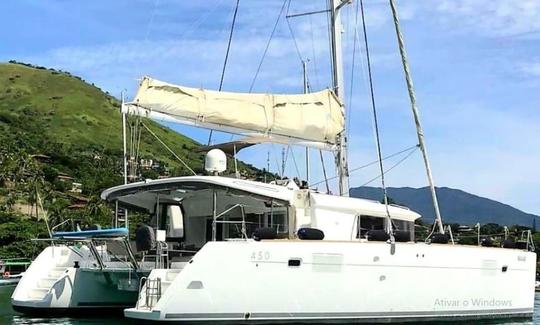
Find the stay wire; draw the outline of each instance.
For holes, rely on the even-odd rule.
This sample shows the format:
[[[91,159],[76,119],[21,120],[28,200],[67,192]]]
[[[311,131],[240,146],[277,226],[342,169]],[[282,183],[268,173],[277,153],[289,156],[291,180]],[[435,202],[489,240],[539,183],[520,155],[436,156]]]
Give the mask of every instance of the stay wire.
[[[294,155],[293,149],[292,147],[288,147],[290,148],[290,151],[293,162],[297,175],[298,179],[301,179],[300,172],[299,173],[299,168]]]
[[[235,27],[237,14],[238,12],[240,0],[237,0],[230,29],[230,30],[227,47],[223,65],[220,81],[219,87],[219,91],[221,91],[223,86],[224,78],[229,56],[232,40],[233,35]],[[208,145],[210,145],[212,140],[213,130],[210,130],[208,142]]]
[[[317,58],[315,48],[314,36],[313,21],[311,16],[309,17],[310,21],[310,25],[311,41],[312,54],[314,71],[315,73],[315,78],[317,89],[320,89],[320,84],[318,71],[317,62]]]
[[[290,13],[289,12],[291,1],[291,0],[288,0],[287,10],[286,11],[286,15],[285,15],[288,28],[296,50],[298,56],[301,62],[305,61],[304,60],[303,58],[296,39],[294,32],[290,23],[290,19],[286,16]]]
[[[389,159],[414,149],[418,149],[418,145],[414,145],[414,146],[409,147],[385,157],[383,157],[383,160]],[[371,166],[378,163],[379,161],[380,160],[375,160],[373,161],[355,168],[349,170],[349,174],[357,171]],[[310,185],[314,186],[322,183],[326,181],[332,180],[337,178],[340,176],[333,176],[317,182],[310,184]]]
[[[186,162],[185,162],[168,146],[147,126],[143,123],[141,123],[141,125],[165,147],[177,160],[181,162],[183,166],[195,176],[197,175],[189,166]]]
[[[224,78],[228,60],[229,55],[234,31],[235,28],[237,15],[239,7],[240,0],[237,0],[234,12],[229,35],[227,48],[222,70],[219,88],[219,91],[223,90],[222,89]]]
[[[415,150],[413,150],[408,153],[408,154],[393,165],[385,171],[384,172],[383,174],[386,174],[398,166],[406,160],[414,153],[417,151]],[[361,185],[360,187],[366,186],[367,185],[381,177],[381,175],[377,175],[377,176],[373,178],[367,182]],[[415,149],[418,149],[418,147],[415,147]]]
[[[357,44],[357,28],[358,23],[359,1],[356,2],[355,15],[354,30],[353,43],[351,69],[350,82],[349,97],[347,111],[347,138],[350,134],[351,112],[353,92],[354,88],[354,78],[355,64]]]
[[[332,5],[331,0],[327,0],[327,6],[328,12],[326,16],[327,16],[327,31],[328,49],[330,49],[328,54],[329,63],[329,67],[331,67],[332,79],[332,84],[334,84],[334,75],[332,69],[333,69],[332,52],[332,27],[331,23],[332,19],[332,11],[331,9]]]
[[[272,40],[276,30],[281,17],[283,13],[287,3],[287,2],[291,0],[284,0],[282,5],[278,16],[274,24],[273,29],[270,36],[268,40],[264,51],[257,68],[256,72],[252,81],[249,89],[249,93],[251,93],[261,69],[263,63],[269,48],[271,41]]]
[[[364,38],[366,52],[366,56],[368,71],[371,103],[373,116],[375,133],[377,152],[377,156],[378,156],[381,181],[385,207],[388,220],[387,228],[387,232],[390,236],[393,243],[392,228],[392,221],[388,205],[388,199],[386,187],[385,182],[383,161],[382,158],[379,130],[377,114],[374,91],[372,74],[369,50],[368,42],[367,29],[365,19],[363,0],[359,0],[362,19],[363,34]]]

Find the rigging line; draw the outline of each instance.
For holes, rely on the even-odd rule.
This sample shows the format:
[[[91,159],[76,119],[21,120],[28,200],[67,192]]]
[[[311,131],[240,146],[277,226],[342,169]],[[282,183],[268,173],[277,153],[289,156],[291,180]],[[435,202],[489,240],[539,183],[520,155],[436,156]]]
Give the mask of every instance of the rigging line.
[[[222,89],[225,73],[226,68],[228,60],[233,35],[236,22],[236,19],[239,6],[240,0],[237,0],[234,13],[233,18],[231,25],[230,31],[227,48],[222,71],[220,83],[219,87],[219,91],[223,90]]]
[[[131,168],[131,175],[132,175],[134,179],[136,174],[137,169],[136,150],[136,141],[138,132],[137,117],[134,118],[134,119],[132,132],[133,130],[132,141],[132,145],[131,143],[132,149],[132,153],[130,159],[132,165]]]
[[[327,37],[328,43],[329,55],[328,55],[330,71],[332,75],[332,84],[334,84],[334,75],[333,71],[332,46],[332,27],[331,23],[332,19],[332,10],[330,9],[332,6],[331,0],[327,0],[327,7],[328,11],[327,18]],[[332,89],[335,93],[335,90],[332,85]]]
[[[282,179],[283,177],[281,170],[281,168],[279,162],[278,156],[275,151],[275,147],[274,143],[271,143],[272,151],[272,153],[274,157],[276,165],[276,170],[277,168],[279,178]]]
[[[287,147],[285,151],[285,155],[282,163],[284,164],[282,166],[283,170],[283,177],[285,177],[285,173],[286,165],[288,161],[290,145],[287,145]]]
[[[352,101],[352,97],[354,86],[354,79],[355,63],[357,44],[357,32],[358,18],[359,4],[358,6],[359,1],[357,1],[355,11],[353,41],[352,59],[351,66],[352,64],[350,79],[349,97],[347,111],[347,138],[350,134],[351,113]]]
[[[160,0],[155,0],[154,3],[151,15],[149,21],[147,25],[144,41],[147,41],[151,30],[153,25],[154,20],[156,13],[157,8],[159,1]]]
[[[227,47],[225,56],[221,75],[219,87],[219,91],[223,90],[222,89],[227,64],[230,51],[231,44],[235,26],[240,0],[237,0],[235,8],[231,25],[230,30]],[[208,145],[210,145],[212,140],[213,130],[210,130],[208,142]]]
[[[151,13],[146,25],[146,29],[144,35],[143,43],[147,43],[151,30],[153,26],[154,20],[156,14],[156,10],[158,5],[159,0],[154,0],[153,5]],[[142,62],[138,61],[136,65],[136,69],[139,71],[142,70]]]
[[[296,38],[288,17],[286,16],[286,20],[288,28],[292,38],[297,54],[301,62],[303,62],[304,61],[299,48]],[[290,6],[291,2],[291,0],[289,0],[287,7],[286,15],[289,13]]]
[[[388,198],[384,174],[384,168],[383,164],[379,131],[378,121],[377,114],[374,91],[372,74],[369,50],[368,42],[367,29],[365,19],[363,0],[359,0],[362,19],[362,23],[364,40],[366,52],[366,56],[368,71],[371,103],[373,116],[374,125],[376,140],[377,154],[379,162],[380,175],[386,213],[389,222],[387,224],[387,233],[390,235],[392,243],[394,240],[392,234],[392,219],[389,211]]]
[[[319,149],[320,158],[323,172],[324,180],[326,187],[326,193],[329,194],[330,194],[330,191],[326,169],[324,161],[323,154],[322,150]]]
[[[416,150],[413,150],[408,153],[408,154],[393,165],[391,167],[384,171],[384,174],[386,174],[398,166],[410,157],[414,152],[415,154]],[[381,175],[377,175],[377,176],[371,179],[367,182],[359,186],[361,187],[365,186],[376,180],[381,177]],[[415,149],[418,149],[418,147],[415,147]]]
[[[389,159],[404,153],[418,148],[418,145],[413,145],[415,146],[412,146],[392,154],[387,156],[383,157],[383,160]],[[378,159],[373,161],[366,164],[349,170],[349,173],[355,172],[362,169],[366,168],[378,163]],[[317,182],[312,184],[310,184],[314,186],[322,183],[326,181],[324,180]],[[334,176],[327,179],[328,180],[332,180],[337,178],[340,176]]]
[[[225,0],[220,0],[210,6],[207,6],[207,8],[212,8],[209,10],[205,10],[205,14],[200,16],[195,21],[185,28],[178,38],[178,39],[182,39],[190,33],[197,29],[216,11],[222,8],[221,7],[221,6]]]
[[[302,179],[301,178],[299,170],[294,154],[292,147],[289,147],[291,152],[291,156],[295,167],[298,179]]]
[[[196,176],[197,175],[181,158],[169,147],[149,128],[143,123],[141,123],[144,128],[162,144],[174,157],[182,163],[185,168],[189,170],[192,174]]]
[[[328,9],[324,10],[319,10],[308,12],[296,14],[289,15],[287,14],[286,18],[293,18],[305,16],[310,16],[315,14],[319,14],[328,12]]]
[[[443,234],[445,233],[444,229],[435,187],[424,139],[424,135],[420,120],[413,83],[408,62],[403,36],[400,29],[399,19],[395,2],[394,0],[388,0],[391,8],[398,45],[409,96],[412,111],[416,128],[418,140],[422,154],[429,184],[435,213],[435,218],[437,222],[439,233]]]
[[[140,124],[142,123],[142,119],[139,115],[137,119],[138,127],[138,132],[137,137],[138,137],[137,141],[137,145],[135,162],[136,162],[135,169],[135,173],[136,175],[139,160],[140,152],[140,146],[142,130],[140,128]]]
[[[312,51],[313,63],[313,67],[315,74],[315,80],[317,84],[317,89],[320,89],[320,83],[319,79],[317,63],[317,59],[315,50],[314,33],[312,17],[311,16],[309,17],[310,21],[311,43]]]
[[[272,39],[277,28],[278,24],[286,6],[287,2],[291,0],[284,0],[282,5],[278,16],[273,27],[273,29],[270,36],[268,40],[264,51],[257,68],[256,72],[252,81],[249,89],[249,93],[253,92],[252,91],[258,76],[263,63],[269,48]]]

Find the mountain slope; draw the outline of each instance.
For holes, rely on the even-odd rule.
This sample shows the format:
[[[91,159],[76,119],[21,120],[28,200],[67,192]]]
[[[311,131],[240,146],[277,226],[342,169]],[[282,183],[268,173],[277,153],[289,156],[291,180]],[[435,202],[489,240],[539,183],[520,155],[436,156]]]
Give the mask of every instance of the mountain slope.
[[[0,64],[0,257],[15,257],[30,256],[36,247],[29,239],[48,236],[44,223],[36,219],[38,212],[41,217],[46,213],[51,226],[63,223],[66,231],[74,224],[99,224],[108,228],[111,224],[112,208],[98,197],[104,188],[122,184],[122,128],[119,101],[96,87],[69,73],[15,62]],[[189,175],[189,171],[148,132],[141,126],[141,122],[149,128],[197,173],[203,173],[203,154],[194,151],[200,145],[193,140],[146,118],[129,117],[128,130],[137,127],[144,130],[140,133],[140,141],[131,141],[140,148],[138,157],[131,160],[141,162],[136,177],[140,179],[174,176]],[[275,177],[241,162],[237,163],[241,174],[249,178],[264,177]],[[131,234],[138,222],[149,222],[146,215],[133,213],[130,217]],[[229,163],[228,173],[232,173],[233,164]],[[139,134],[133,131],[133,138],[139,138]]]
[[[505,204],[486,198],[474,195],[460,190],[445,187],[441,187],[436,189],[442,215],[445,223],[474,224],[478,222],[482,224],[491,223],[496,223],[502,225],[516,225],[531,226],[533,218],[538,216],[529,214]],[[429,187],[415,188],[403,187],[405,188],[388,188],[388,196],[392,198],[396,203],[406,206],[419,213],[423,216],[424,221],[434,220],[434,213]],[[361,187],[351,189],[351,196],[366,198],[377,200],[381,200],[382,196],[380,188],[370,187]]]
[[[120,152],[121,148],[121,120],[118,101],[98,88],[83,81],[79,78],[66,73],[27,65],[9,63],[0,65],[0,123],[3,133],[21,129],[30,132],[37,131],[39,136],[52,142],[88,148],[95,147]],[[151,121],[144,121],[148,126],[176,152],[192,166],[202,164],[202,156],[191,151],[198,145],[195,141],[174,132]],[[168,162],[173,162],[169,154],[147,134],[143,134],[141,141],[141,152]],[[28,129],[32,122],[36,122],[38,130]]]
[[[93,151],[97,156],[104,152],[117,158],[122,156],[121,122],[120,105],[119,101],[92,84],[88,84],[81,79],[66,72],[52,70],[27,64],[15,63],[0,63],[0,137],[16,134],[30,142],[32,154],[41,153],[54,154],[56,150],[48,148],[49,152],[43,152],[43,143],[53,143],[57,146],[63,146],[71,148],[78,148],[82,151]],[[147,126],[197,173],[203,173],[203,154],[193,151],[199,146],[197,142],[151,120],[142,117],[143,123]],[[143,129],[140,139],[140,157],[161,161],[168,166],[173,176],[190,174],[150,133]],[[242,173],[250,176],[259,175],[261,171],[239,161],[239,168]],[[128,121],[128,138],[130,129],[137,121],[137,117],[131,117]]]

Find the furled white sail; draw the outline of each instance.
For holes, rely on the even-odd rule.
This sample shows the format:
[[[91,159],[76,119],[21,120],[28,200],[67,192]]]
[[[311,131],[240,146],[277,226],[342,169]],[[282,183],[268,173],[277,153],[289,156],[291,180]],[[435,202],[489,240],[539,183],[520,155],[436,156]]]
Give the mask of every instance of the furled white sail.
[[[334,147],[338,134],[344,130],[344,114],[342,105],[332,91],[326,90],[313,93],[288,95],[258,94],[223,92],[179,86],[144,77],[133,101],[125,106],[129,112],[159,119],[170,120],[180,123],[251,136],[263,136],[270,142],[282,142],[286,139],[293,143],[305,144],[314,143],[324,147]]]

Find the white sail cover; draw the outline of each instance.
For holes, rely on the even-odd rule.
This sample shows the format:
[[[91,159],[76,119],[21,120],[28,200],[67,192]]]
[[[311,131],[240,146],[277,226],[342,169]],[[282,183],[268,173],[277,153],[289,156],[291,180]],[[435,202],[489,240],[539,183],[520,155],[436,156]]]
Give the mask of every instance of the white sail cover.
[[[182,123],[228,132],[250,135],[264,135],[268,141],[283,142],[283,138],[291,138],[295,143],[310,142],[318,143],[323,146],[335,146],[338,134],[344,130],[344,117],[343,106],[331,90],[327,90],[306,94],[282,95],[223,92],[179,86],[144,77],[133,101],[127,105],[128,111],[139,115],[156,116]]]

